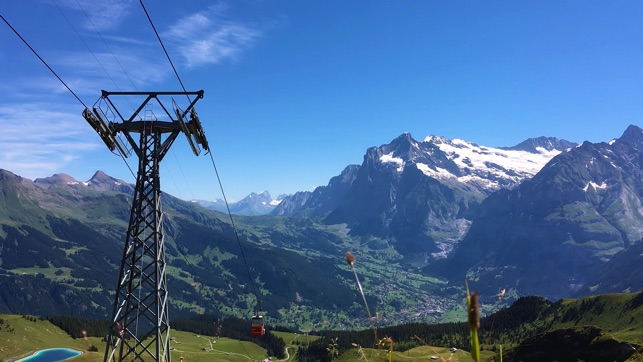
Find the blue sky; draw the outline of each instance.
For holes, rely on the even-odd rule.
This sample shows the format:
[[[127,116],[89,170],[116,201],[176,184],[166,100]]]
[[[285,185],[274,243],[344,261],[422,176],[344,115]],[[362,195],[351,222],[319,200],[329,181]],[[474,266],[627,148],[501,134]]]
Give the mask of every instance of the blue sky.
[[[629,124],[643,125],[643,2],[637,1],[354,1],[249,0],[221,1],[149,1],[144,2],[188,91],[203,89],[206,95],[196,105],[229,201],[238,200],[252,192],[269,191],[273,195],[313,189],[326,183],[349,164],[360,164],[367,148],[387,143],[405,131],[420,141],[429,134],[464,139],[485,146],[512,146],[530,137],[553,136],[574,141],[604,142],[621,135]],[[181,89],[138,0],[32,0],[0,2],[0,12],[78,95],[90,107],[100,97],[100,90],[177,91]],[[110,153],[82,117],[83,106],[72,96],[4,23],[0,27],[0,167],[30,179],[64,172],[84,182],[98,169],[133,183],[134,178],[121,158]],[[195,157],[181,136],[162,163],[162,190],[185,199],[214,199],[222,197],[209,156]],[[130,157],[129,164],[135,170],[137,161]]]

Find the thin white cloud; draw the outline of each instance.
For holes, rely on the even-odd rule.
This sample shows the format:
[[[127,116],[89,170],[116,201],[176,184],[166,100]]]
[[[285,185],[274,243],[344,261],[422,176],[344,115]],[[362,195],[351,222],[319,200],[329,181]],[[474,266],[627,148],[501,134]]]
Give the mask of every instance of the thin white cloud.
[[[67,84],[85,103],[89,102],[93,103],[100,95],[101,88],[113,91],[132,91],[145,88],[153,84],[160,84],[171,75],[171,69],[154,59],[149,59],[136,55],[130,55],[122,50],[118,58],[120,65],[114,60],[112,53],[94,53],[101,63],[97,62],[93,55],[88,52],[79,51],[55,56],[51,64]],[[23,76],[4,83],[0,82],[0,90],[16,99],[31,99],[35,96],[63,95],[69,92],[55,77],[48,74],[44,74],[36,76]],[[121,65],[127,72],[123,72]]]
[[[225,6],[211,6],[206,10],[184,17],[177,21],[163,36],[179,49],[182,57],[187,67],[192,68],[209,64],[216,64],[225,60],[236,60],[243,51],[251,46],[261,35],[260,31],[248,25],[224,19],[223,14]]]
[[[0,109],[0,123],[2,127],[0,134],[0,168],[6,169],[24,177],[33,178],[54,173],[64,168],[79,157],[81,153],[97,149],[102,146],[99,139],[84,122],[79,113],[72,113],[55,110],[55,106],[44,104],[1,104]]]
[[[109,30],[115,28],[123,22],[124,22],[136,4],[136,0],[111,0],[107,1],[87,0],[58,0],[61,5],[87,14],[87,18],[83,13],[83,28],[94,31],[95,27],[99,31]]]
[[[110,43],[112,42],[130,45],[142,46],[143,45],[149,45],[149,41],[145,41],[132,37],[128,37],[109,34],[102,34],[103,39]]]
[[[57,61],[59,68],[68,68],[70,74],[82,79],[81,84],[90,86],[94,92],[99,91],[98,86],[114,89],[114,81],[122,90],[134,90],[133,87],[140,88],[148,85],[162,83],[171,73],[171,69],[152,56],[156,53],[146,52],[147,57],[136,54],[132,55],[130,51],[118,49],[118,63],[112,53],[94,53],[96,57],[87,52],[70,53],[60,57]],[[127,73],[122,70],[125,69]]]

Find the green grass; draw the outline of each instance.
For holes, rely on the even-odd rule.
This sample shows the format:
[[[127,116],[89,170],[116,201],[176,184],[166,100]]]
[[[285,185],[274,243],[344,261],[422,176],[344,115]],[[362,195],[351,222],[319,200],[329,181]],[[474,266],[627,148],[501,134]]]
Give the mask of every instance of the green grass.
[[[183,362],[228,361],[232,362],[251,361],[259,361],[267,357],[266,350],[251,342],[241,341],[225,338],[216,338],[208,336],[195,335],[191,333],[178,331],[171,332],[171,335],[175,340],[171,342],[171,347],[175,348],[171,352],[171,360],[179,362],[183,357]]]
[[[45,320],[30,321],[18,315],[0,315],[0,319],[4,321],[0,326],[0,361],[11,362],[31,354],[39,350],[51,348],[68,348],[83,351],[83,354],[70,360],[76,362],[102,362],[106,344],[99,338],[92,337],[87,340],[72,338],[56,326]],[[208,362],[214,360],[228,362],[259,361],[267,357],[266,350],[253,343],[225,338],[217,338],[178,331],[171,331],[171,335],[174,339],[171,343],[171,360],[179,362],[183,356],[183,362]],[[91,344],[99,348],[99,352],[86,352],[87,348]],[[204,348],[208,348],[207,352]]]
[[[296,333],[292,333],[275,331],[271,331],[271,333],[283,339],[286,345],[287,351],[287,358],[283,361],[294,361],[295,359],[296,353],[303,344],[304,346],[320,338],[319,336],[314,336],[306,334]]]
[[[448,348],[425,346],[420,346],[404,352],[393,351],[393,361],[433,361],[466,362],[473,361],[469,352],[461,350],[451,353]],[[334,361],[341,362],[358,361],[383,362],[388,361],[388,352],[384,350],[380,350],[367,348],[362,348],[362,353],[356,348],[344,353]],[[489,361],[495,354],[489,351],[483,351],[481,354],[481,361]],[[438,357],[438,359],[430,359],[434,356]]]
[[[57,268],[55,267],[43,268],[36,266],[32,267],[26,268],[18,268],[7,270],[18,275],[32,275],[43,274],[45,278],[56,281],[61,281],[67,279],[74,281],[78,279],[71,276],[71,268]],[[63,273],[59,275],[54,274],[60,269]]]
[[[219,247],[213,247],[207,246],[203,253],[203,255],[211,261],[213,265],[220,266],[222,261],[229,260],[237,257],[236,255],[226,252],[222,252]]]
[[[39,350],[58,347],[69,348],[83,351],[87,349],[87,345],[85,341],[81,339],[74,340],[71,337],[48,321],[42,321],[38,320],[34,322],[17,315],[0,315],[0,318],[5,322],[0,325],[0,360],[5,361],[11,361],[17,359],[17,357],[28,355]],[[98,344],[98,339],[91,339],[90,343]]]
[[[521,340],[539,334],[564,329],[575,329],[585,327],[595,327],[601,329],[603,334],[598,338],[603,340],[608,339],[639,346],[643,344],[643,294],[638,293],[632,294],[616,294],[606,294],[579,299],[564,299],[551,305],[533,322],[522,324],[516,329],[501,332],[490,337],[494,344],[503,344],[507,352],[521,342],[514,337],[519,336]],[[640,355],[632,356],[628,361],[640,360]]]
[[[549,325],[549,330],[582,326],[596,326],[611,334],[615,340],[643,345],[643,305],[633,309],[628,306],[637,294],[605,294],[581,299],[566,299],[561,301],[561,305],[556,314],[548,316],[544,323]]]

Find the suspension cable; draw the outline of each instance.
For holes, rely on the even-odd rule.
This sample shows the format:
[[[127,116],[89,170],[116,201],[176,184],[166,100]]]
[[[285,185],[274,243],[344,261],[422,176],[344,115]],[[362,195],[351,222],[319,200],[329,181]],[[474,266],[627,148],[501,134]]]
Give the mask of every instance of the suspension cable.
[[[143,2],[143,0],[139,0],[140,3],[148,19],[157,38],[170,64],[183,90],[183,91],[187,93],[186,89],[168,53],[154,24]],[[185,94],[189,101],[191,101],[189,95]]]
[[[138,89],[127,72],[122,65],[117,57],[89,16],[78,0],[75,0],[78,6],[103,42],[106,47],[110,52],[112,56],[132,85],[137,92]],[[78,36],[83,42],[88,49],[92,54],[96,60],[101,66],[105,72],[112,81],[118,90],[120,91],[121,89],[118,85],[112,78],[106,69],[102,65],[102,64],[97,57],[84,40],[76,30],[72,24],[63,13],[63,14],[74,30]],[[132,104],[129,99],[126,99],[127,102],[134,111],[136,109]],[[57,8],[58,6],[55,1],[56,0],[51,0],[56,4]],[[59,9],[62,14],[62,11],[59,7]]]
[[[111,48],[105,40],[87,13],[84,9],[79,1],[80,0],[76,0],[76,4],[77,3],[79,7],[85,15],[92,26],[103,42],[112,55],[123,72],[129,80],[132,85],[137,92],[139,90],[138,89],[131,78],[118,59],[114,53]]]
[[[240,239],[237,228],[234,222],[230,208],[226,197],[220,177],[213,157],[210,151],[209,155],[216,174],[220,189],[227,209],[231,224],[233,228],[236,239],[240,249],[241,255],[243,259],[253,290],[254,293],[259,305],[259,309],[262,309],[261,302],[253,279],[248,264]]]
[[[104,66],[100,61],[96,55],[91,49],[87,43],[81,36],[73,24],[70,20],[65,14],[59,6],[56,0],[51,0],[61,14],[69,24],[73,30],[86,47],[90,52],[96,61],[100,66],[112,82],[118,89],[118,86],[115,81]]]
[[[139,1],[145,14],[164,52],[170,64],[177,79],[182,87],[183,91],[187,93],[186,88],[183,83],[173,62],[154,24],[142,0]],[[184,174],[182,169],[180,163],[178,163],[179,168],[185,180],[188,181]],[[192,192],[190,188],[189,183],[186,183],[191,194]],[[186,94],[188,101],[191,102],[190,96]],[[173,150],[171,150],[172,153],[176,159]]]
[[[49,65],[35,50],[20,34],[8,21],[5,17],[0,14],[0,17],[9,27],[33,53],[49,70],[67,89],[87,110],[89,108],[80,98]],[[130,166],[119,150],[118,153],[125,163],[133,176],[136,177]],[[54,4],[58,7],[58,6],[54,0]]]
[[[137,178],[136,174],[133,171],[131,167],[125,158],[123,154],[122,154],[119,149],[118,153],[121,158],[128,168],[130,172],[134,178],[135,181]]]
[[[81,100],[77,94],[72,91],[72,90],[62,79],[48,64],[29,44],[19,33],[0,13],[0,17],[22,41],[37,57],[50,71],[69,91],[85,108],[88,108],[86,104]]]
[[[247,260],[245,256],[236,225],[235,225],[229,205],[226,198],[222,183],[211,152],[210,153],[210,158],[213,165],[228,213],[234,232],[244,263],[256,300],[257,299],[260,309],[262,309],[259,295],[250,271]],[[186,89],[166,48],[163,43],[161,38],[142,0],[139,0],[140,3],[165,54],[184,92],[187,93]],[[191,101],[189,95],[185,94],[189,101]]]

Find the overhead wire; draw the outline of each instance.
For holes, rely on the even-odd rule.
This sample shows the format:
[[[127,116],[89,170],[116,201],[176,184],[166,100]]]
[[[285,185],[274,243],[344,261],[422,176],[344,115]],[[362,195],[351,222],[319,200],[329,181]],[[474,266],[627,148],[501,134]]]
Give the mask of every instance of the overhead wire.
[[[241,255],[245,265],[253,290],[261,309],[261,302],[253,279],[250,270],[240,239],[238,231],[233,219],[232,215],[227,198],[225,194],[220,176],[213,157],[211,151],[209,154],[218,182],[222,195],[230,220],[236,239],[240,249]]]
[[[130,82],[136,91],[138,91],[138,89],[126,70],[124,68],[118,58],[115,54],[102,35],[94,23],[91,18],[82,6],[80,2],[76,0],[76,3],[92,26],[94,30],[100,38],[105,46],[109,51],[116,62],[119,66],[122,71]],[[136,109],[128,99],[126,99],[127,102],[134,111]],[[112,80],[116,87],[119,91],[121,90],[114,80]],[[90,52],[94,54],[89,47],[86,43],[85,43]],[[95,55],[94,56],[100,65],[100,62]],[[109,77],[109,74],[105,68],[103,68]],[[82,39],[82,37],[76,32],[78,36]]]
[[[35,50],[31,46],[9,22],[0,13],[0,17],[9,27],[21,40],[32,52],[50,71],[67,89],[85,108],[89,108],[85,104],[80,98],[64,81]]]
[[[81,10],[87,18],[90,23],[103,42],[114,58],[116,62],[119,66],[130,82],[136,91],[138,91],[138,89],[126,70],[124,68],[117,57],[103,37],[102,35],[91,19],[78,0],[76,0],[76,2]]]
[[[112,82],[118,89],[118,86],[115,81],[93,51],[91,49],[79,33],[73,24],[56,2],[56,0],[51,0],[61,14],[69,24],[73,30],[94,58]]]
[[[147,10],[142,0],[140,0],[140,4],[160,44],[174,72],[174,73],[184,92],[187,93],[186,87],[181,79],[175,66],[155,26],[148,11]],[[177,164],[185,180],[192,197],[194,200],[194,196],[182,168],[180,163],[177,160]],[[191,102],[190,96],[186,94],[188,101]],[[172,149],[171,152],[176,159],[176,156]]]
[[[166,49],[146,8],[144,4],[141,0],[140,3],[149,22],[173,70],[184,92],[187,93],[186,89]],[[192,264],[187,257],[183,252],[182,248],[179,244],[177,238],[173,236],[172,238],[177,246],[177,249],[190,268],[194,277],[199,277]],[[182,173],[191,192],[190,188],[184,173],[181,168]],[[191,101],[189,96],[186,95],[189,101]],[[173,176],[170,176],[175,184]],[[176,155],[172,152],[175,158],[176,160]],[[177,163],[180,165],[177,158]]]
[[[47,68],[66,88],[76,99],[82,105],[86,108],[89,108],[81,99],[38,53],[21,35],[9,22],[1,13],[0,17],[6,24]],[[242,247],[237,229],[233,219],[227,199],[224,192],[222,183],[215,163],[211,153],[209,154],[216,173],[217,177],[236,238],[239,245],[242,257],[256,298],[259,296],[253,279]],[[183,90],[187,93],[186,89],[151,19],[142,1],[140,0],[141,5],[166,55]],[[69,23],[99,64],[107,74],[110,79],[118,87],[116,83],[96,56],[79,34],[71,22],[65,15],[54,0],[52,0],[57,8]],[[194,275],[198,275],[178,244],[177,249],[182,255],[190,267]],[[119,151],[118,153],[123,160],[134,177],[137,178],[132,169],[125,159],[124,155]],[[131,82],[136,87],[129,76],[125,71],[113,52],[108,46],[113,55]],[[81,6],[81,9],[89,19],[88,15]],[[99,36],[104,40],[99,32]],[[188,100],[191,100],[187,94]],[[173,238],[176,242],[176,238]]]
[[[210,156],[224,200],[235,236],[240,249],[241,255],[245,265],[255,298],[256,298],[261,310],[261,302],[253,279],[247,261],[240,239],[239,234],[232,215],[223,187],[218,171],[211,152],[209,152]],[[151,18],[142,0],[139,0],[141,6],[144,11],[157,38],[168,60],[184,92],[188,93],[173,63]],[[242,343],[241,345],[249,357],[249,355]],[[189,95],[185,94],[189,101],[191,101]]]
[[[137,177],[136,175],[133,171],[131,167],[124,156],[119,150],[118,153],[121,158],[126,165],[130,172],[136,181]]]
[[[252,288],[256,298],[259,299],[256,287],[241,244],[239,234],[228,203],[217,167],[211,152],[210,153],[210,158],[216,174],[217,178],[234,232],[237,241],[240,247],[240,251],[246,268]],[[33,53],[68,90],[85,108],[89,108],[80,98],[49,65],[7,20],[4,16],[0,14],[0,17],[9,27]],[[184,91],[187,92],[185,87],[170,57],[142,1],[143,0],[139,0],[149,21],[177,77]],[[132,175],[136,178],[135,174],[123,156],[119,151],[119,154],[126,164]],[[58,7],[58,6],[54,0],[54,4]]]
[[[84,107],[87,109],[89,108],[71,88],[67,84],[40,55],[36,51],[21,35],[8,21],[4,16],[0,14],[0,17],[9,27],[20,39],[31,51],[50,71]],[[118,153],[125,163],[135,179],[136,179],[136,176],[120,151]],[[54,4],[57,5],[54,0]]]
[[[194,194],[191,188],[186,176],[180,163],[175,153],[173,152],[172,151],[172,156],[173,156],[180,171],[182,175],[186,182],[186,185],[190,194],[192,200],[196,199],[195,198]],[[178,191],[178,186],[177,189]]]
[[[237,228],[234,222],[231,211],[224,192],[222,183],[211,152],[210,151],[210,156],[217,178],[230,219],[235,235],[237,241],[239,245],[241,254],[255,295],[260,305],[261,305],[255,284],[250,271],[240,240]],[[147,17],[158,40],[174,72],[184,92],[188,93],[173,63],[151,18],[142,0],[139,1]],[[188,100],[190,99],[188,95]]]
[[[32,52],[83,106],[87,109],[89,108],[80,98],[49,65],[6,19],[0,13],[0,17]],[[255,295],[258,300],[258,296],[241,244],[238,233],[231,214],[230,209],[224,194],[224,198],[235,234],[240,247],[241,252],[250,280]],[[169,55],[142,1],[140,2],[164,51],[184,92],[187,92]],[[52,0],[58,9],[72,27],[74,31],[92,54],[101,67],[116,86],[118,88],[117,84],[95,54],[80,35],[71,22],[62,11],[56,2]],[[192,273],[196,276],[198,276],[194,268],[189,261],[176,241],[176,238],[173,238],[177,245],[177,249],[191,268]],[[132,169],[122,153],[119,151],[118,153],[130,171],[134,178],[137,178]],[[110,47],[106,45],[119,64],[119,65],[135,88],[136,88],[133,82],[116,57]],[[223,193],[223,188],[221,182],[214,160],[211,154],[210,155],[213,164]],[[78,4],[90,21],[91,20],[80,4]],[[102,40],[105,41],[96,28],[92,23]],[[247,355],[249,354],[245,347],[241,344]],[[189,101],[190,97],[186,94]]]
[[[226,198],[222,183],[211,152],[210,153],[210,158],[216,174],[217,178],[230,219],[240,250],[255,296],[260,304],[259,296],[246,259],[240,240],[237,228],[234,222],[230,208]],[[184,92],[187,93],[186,89],[166,48],[142,0],[139,1],[161,46],[177,78]]]
[[[120,88],[116,82],[96,55],[92,50],[84,39],[77,30],[73,24],[56,2],[56,0],[52,0],[52,1],[61,14],[69,24],[79,38],[83,43],[88,50],[118,90],[120,91]],[[136,178],[136,177],[131,167],[125,158],[119,150],[118,154],[126,165],[133,177]],[[86,12],[85,14],[91,22]],[[130,102],[130,106],[133,108]],[[98,32],[96,28],[94,27],[96,30]],[[112,54],[116,58],[114,54]]]
[[[186,89],[169,55],[166,48],[163,43],[159,34],[143,2],[143,0],[139,0],[140,3],[145,13],[160,44],[173,70],[183,90],[183,91],[187,93]],[[186,93],[186,96],[190,102],[190,97]]]

